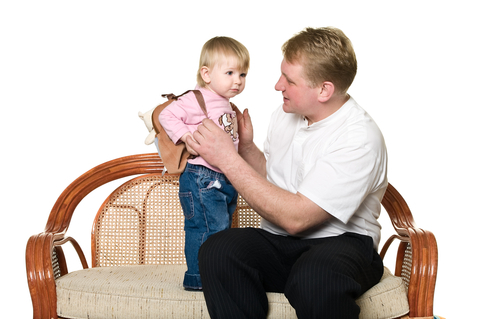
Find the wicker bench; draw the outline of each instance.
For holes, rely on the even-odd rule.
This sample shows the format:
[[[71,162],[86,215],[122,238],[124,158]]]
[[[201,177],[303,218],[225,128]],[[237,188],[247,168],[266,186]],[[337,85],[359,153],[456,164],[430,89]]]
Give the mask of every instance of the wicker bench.
[[[186,268],[184,254],[183,214],[178,199],[178,175],[161,174],[163,166],[158,154],[143,154],[120,158],[100,165],[85,173],[67,187],[58,199],[51,212],[44,232],[30,237],[27,245],[26,258],[27,274],[35,318],[209,318],[202,292],[185,291],[182,286],[182,278]],[[433,301],[437,264],[437,246],[433,234],[416,227],[409,209],[402,197],[390,184],[382,203],[389,215],[396,232],[386,243],[381,253],[382,257],[394,239],[400,239],[394,276],[387,268],[381,282],[368,291],[357,300],[361,310],[360,318],[396,318],[433,317]],[[75,239],[65,236],[77,204],[88,194],[101,185],[126,176],[134,177],[112,192],[101,206],[95,218],[92,234],[92,268],[88,268],[86,259]],[[268,292],[269,306],[269,318],[296,318],[295,312],[283,294]],[[232,227],[259,227],[259,217],[240,196]],[[70,241],[78,253],[84,269],[69,273],[62,246]]]

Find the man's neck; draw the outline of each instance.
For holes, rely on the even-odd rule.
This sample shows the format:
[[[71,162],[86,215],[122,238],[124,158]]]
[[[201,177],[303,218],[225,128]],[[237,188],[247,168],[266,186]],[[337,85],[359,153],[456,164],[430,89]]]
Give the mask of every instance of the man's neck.
[[[344,94],[346,95],[336,96],[331,98],[325,103],[319,104],[317,111],[313,117],[306,117],[309,126],[316,122],[318,122],[327,118],[339,110],[350,98],[349,94]]]

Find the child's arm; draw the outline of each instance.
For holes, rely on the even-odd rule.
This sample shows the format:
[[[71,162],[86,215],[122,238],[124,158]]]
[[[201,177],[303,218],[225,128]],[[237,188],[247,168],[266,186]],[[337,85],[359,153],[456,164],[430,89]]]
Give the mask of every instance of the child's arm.
[[[191,128],[188,126],[197,121],[201,121],[202,117],[196,119],[198,116],[198,103],[193,92],[189,92],[170,104],[160,113],[159,118],[160,123],[174,143],[180,143],[184,135],[191,132]]]
[[[195,141],[194,137],[193,139],[193,134],[190,132],[188,132],[184,134],[181,139],[182,142],[185,143],[187,151],[191,154],[197,156],[199,155],[196,151],[191,148],[186,142],[187,141],[187,137],[189,136]]]

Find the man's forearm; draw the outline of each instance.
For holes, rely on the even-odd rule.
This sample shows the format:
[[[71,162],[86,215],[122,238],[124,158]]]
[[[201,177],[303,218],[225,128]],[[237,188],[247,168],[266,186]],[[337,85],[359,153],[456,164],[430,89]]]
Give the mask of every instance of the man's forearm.
[[[256,145],[252,143],[249,147],[242,147],[242,145],[239,146],[239,153],[242,158],[256,171],[262,176],[266,178],[266,160],[264,154]]]
[[[221,167],[222,172],[226,175],[229,180],[236,189],[255,211],[257,211],[263,218],[269,218],[263,213],[274,211],[271,207],[271,200],[266,200],[276,196],[272,193],[275,186],[267,181],[266,176],[262,175],[266,168],[260,168],[260,172],[254,167],[259,165],[250,165],[245,158],[238,156],[240,153],[233,157],[225,166]],[[252,161],[255,157],[250,155],[262,153],[259,151],[247,156]],[[284,191],[278,188],[277,191]]]
[[[299,193],[294,194],[271,183],[263,176],[251,166],[241,157],[236,154],[229,163],[221,168],[223,172],[237,190],[252,208],[261,216],[267,220],[283,228],[292,235],[296,235],[310,228],[323,222],[331,216],[318,206]]]

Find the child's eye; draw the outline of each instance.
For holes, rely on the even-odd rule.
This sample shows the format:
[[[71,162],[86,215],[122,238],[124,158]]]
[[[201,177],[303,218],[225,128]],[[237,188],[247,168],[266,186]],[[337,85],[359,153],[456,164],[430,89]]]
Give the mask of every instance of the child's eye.
[[[240,74],[241,77],[245,77],[248,75],[245,73]]]
[[[225,74],[229,75],[233,75],[233,71],[229,71]]]

